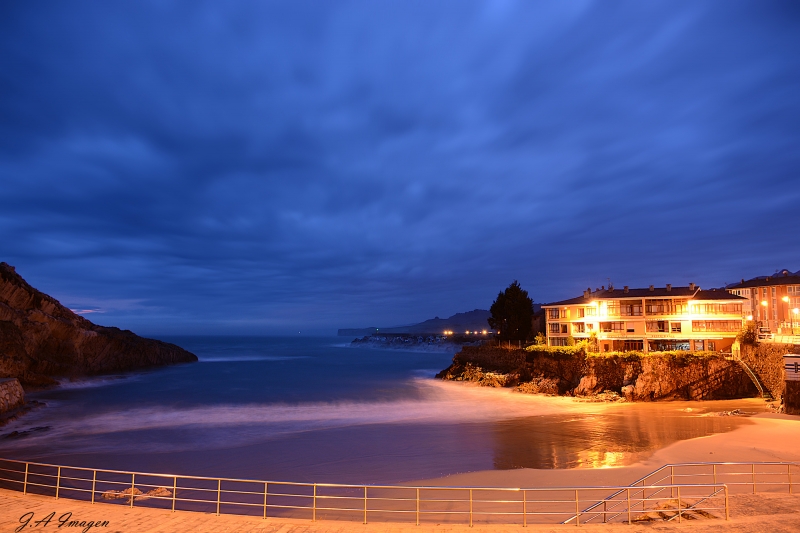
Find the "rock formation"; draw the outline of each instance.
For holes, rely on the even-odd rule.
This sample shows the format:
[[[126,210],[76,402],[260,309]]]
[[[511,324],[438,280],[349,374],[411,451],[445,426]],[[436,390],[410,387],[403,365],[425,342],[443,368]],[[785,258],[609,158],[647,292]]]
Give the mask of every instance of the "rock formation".
[[[17,378],[25,387],[55,385],[57,378],[86,376],[128,371],[163,365],[197,361],[195,355],[173,344],[140,337],[130,331],[96,325],[60,304],[57,300],[33,288],[8,264],[0,262],[0,378],[9,377]]]
[[[680,399],[693,400],[729,399],[757,396],[757,389],[738,364],[719,355],[699,356],[691,354],[654,354],[646,356],[589,356],[579,351],[575,353],[552,353],[482,346],[478,347],[465,347],[454,357],[452,365],[438,374],[437,378],[459,381],[472,381],[484,386],[514,387],[521,392],[590,397],[611,393],[630,401],[646,401]]]

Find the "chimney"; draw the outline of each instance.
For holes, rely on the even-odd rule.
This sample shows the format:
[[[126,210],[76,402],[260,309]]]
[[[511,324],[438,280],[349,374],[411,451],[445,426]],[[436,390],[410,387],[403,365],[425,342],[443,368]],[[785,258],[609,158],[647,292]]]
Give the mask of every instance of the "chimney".
[[[690,283],[689,286],[690,291],[694,291],[696,287],[695,283]]]
[[[601,290],[605,291],[603,290],[605,290],[605,286],[603,286],[605,285],[601,286]]]
[[[587,289],[589,290],[585,290],[583,294],[584,298],[589,298],[589,296],[591,293],[591,289]]]
[[[672,285],[671,284],[667,284],[666,287],[667,292],[671,292]]]
[[[649,291],[653,292],[654,290],[654,286],[652,285],[649,286]]]
[[[746,281],[742,278],[741,283],[742,284]]]
[[[628,286],[624,286],[624,293],[628,293],[629,292],[629,288]]]

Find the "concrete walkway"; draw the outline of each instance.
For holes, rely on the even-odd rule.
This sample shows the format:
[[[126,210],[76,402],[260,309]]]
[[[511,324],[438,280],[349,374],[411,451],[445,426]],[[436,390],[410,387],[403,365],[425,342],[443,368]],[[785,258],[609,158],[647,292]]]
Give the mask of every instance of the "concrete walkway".
[[[91,503],[61,498],[57,500],[52,497],[0,490],[0,533],[27,532],[69,531],[139,533],[225,533],[229,532],[256,533],[337,533],[354,532],[427,533],[432,531],[448,533],[501,532],[562,532],[575,530],[575,526],[565,525],[529,526],[525,530],[519,525],[476,525],[473,529],[465,525],[433,524],[414,525],[373,523],[365,525],[355,522],[295,520],[212,514],[144,508],[133,508],[105,503]],[[800,526],[800,496],[784,494],[735,495],[731,499],[731,520],[727,522],[719,519],[684,520],[682,524],[657,522],[645,524],[602,524],[581,526],[580,531],[603,533],[670,531],[759,533],[764,531],[777,532],[797,532]],[[27,513],[34,513],[28,525],[19,529]],[[35,523],[54,513],[49,523]],[[107,524],[87,528],[90,522],[101,523],[107,520]],[[66,524],[59,528],[60,519]]]

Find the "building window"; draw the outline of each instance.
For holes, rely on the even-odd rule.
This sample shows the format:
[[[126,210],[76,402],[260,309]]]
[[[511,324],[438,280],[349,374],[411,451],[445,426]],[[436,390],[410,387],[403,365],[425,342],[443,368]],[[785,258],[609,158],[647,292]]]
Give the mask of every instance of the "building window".
[[[624,322],[600,322],[600,328],[602,332],[622,332],[624,327]]]
[[[704,341],[702,340],[695,340],[694,342],[696,351],[702,351],[705,349],[704,346]]]
[[[620,307],[620,312],[621,316],[642,316],[642,308],[641,301],[637,300],[631,301],[623,301]]]
[[[776,287],[771,287],[771,293],[774,297],[776,294]]]
[[[671,332],[676,333],[680,333],[681,331],[681,323],[679,322],[673,322],[670,324],[670,328]]]
[[[568,332],[568,324],[561,324],[561,333],[563,334],[567,334]]]
[[[567,346],[568,339],[566,338],[561,337],[557,338],[554,338],[550,339],[550,345],[553,346]]]
[[[626,325],[626,332],[631,333],[635,332],[635,323],[633,322],[627,322]]]
[[[623,346],[623,351],[643,351],[643,340],[625,340]]]
[[[549,332],[552,334],[559,334],[561,330],[560,324],[558,323],[550,323],[549,326]]]
[[[575,323],[574,325],[573,323],[574,331],[577,333],[585,333],[585,324],[583,323]]]
[[[548,309],[548,318],[551,319],[558,319],[560,314],[558,309],[550,308],[552,309]]]
[[[668,322],[664,321],[646,321],[646,332],[659,332],[666,333],[668,330]]]
[[[580,318],[584,318],[585,316],[585,308],[578,308],[577,311],[577,317]]]
[[[715,341],[709,341],[711,340],[707,341],[707,349],[710,351],[716,351]]]

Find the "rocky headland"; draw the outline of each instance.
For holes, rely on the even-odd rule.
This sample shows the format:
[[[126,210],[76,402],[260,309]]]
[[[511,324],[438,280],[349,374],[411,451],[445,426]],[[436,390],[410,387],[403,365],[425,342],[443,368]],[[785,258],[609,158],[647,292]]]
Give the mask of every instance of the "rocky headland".
[[[607,400],[647,401],[668,400],[709,400],[757,397],[759,392],[739,363],[720,354],[703,353],[630,354],[603,355],[587,353],[580,349],[537,347],[530,349],[507,349],[495,346],[465,347],[454,356],[452,365],[437,375],[441,380],[470,381],[486,386],[514,388],[520,392],[570,396]]]
[[[30,286],[10,265],[2,262],[0,266],[0,378],[16,378],[25,389],[53,386],[61,379],[123,372],[164,365],[197,361],[195,355],[173,344],[137,336],[131,331],[96,325],[62,305],[55,299]]]

